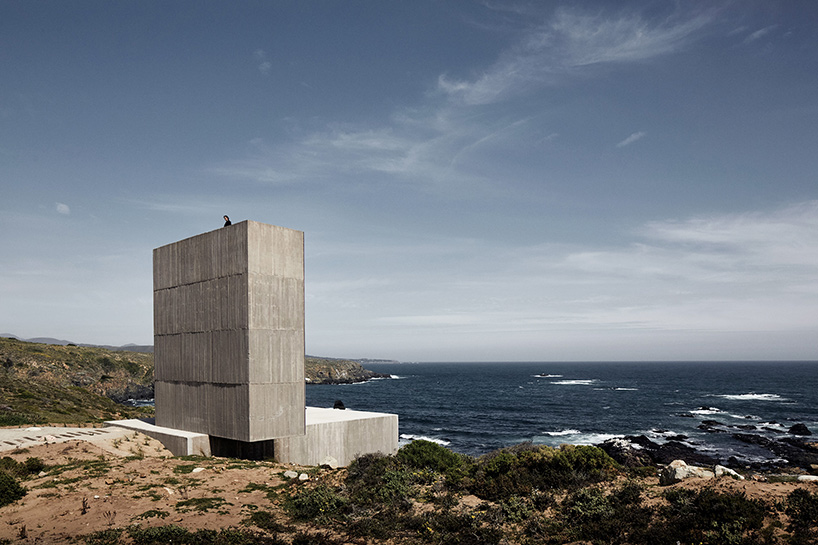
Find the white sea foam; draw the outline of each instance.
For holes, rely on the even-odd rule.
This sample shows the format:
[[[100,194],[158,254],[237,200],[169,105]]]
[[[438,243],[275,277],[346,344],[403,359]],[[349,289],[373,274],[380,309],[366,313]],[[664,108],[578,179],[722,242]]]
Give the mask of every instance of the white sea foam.
[[[581,434],[581,431],[574,429],[566,429],[564,430],[548,432],[545,432],[546,435],[553,436],[561,436]]]
[[[596,379],[575,379],[571,380],[567,380],[553,381],[552,384],[559,385],[593,385],[599,381]]]
[[[723,413],[723,410],[713,407],[701,407],[701,408],[689,411],[693,414],[704,415],[719,414]]]
[[[611,439],[616,439],[623,438],[625,435],[619,434],[588,433],[589,434],[580,434],[570,442],[573,444],[582,445],[592,445],[599,444]]]
[[[681,435],[673,430],[665,430],[653,429],[648,432],[649,435],[656,437],[669,437]]]
[[[731,400],[744,400],[767,401],[786,401],[788,400],[777,394],[757,393],[748,393],[744,394],[732,394],[714,395],[718,397]]]
[[[612,388],[616,391],[638,391],[638,388],[624,387],[614,387],[616,388]]]
[[[446,440],[419,435],[405,434],[401,434],[400,438],[410,442],[416,440],[423,440],[435,443],[444,446],[450,445],[450,441],[446,441]]]
[[[564,376],[560,374],[550,374],[543,373],[539,374],[536,374],[531,376],[538,378],[561,378]]]
[[[744,415],[730,414],[731,417],[734,418],[741,420],[752,421],[757,421],[761,419],[760,417],[753,415]]]
[[[558,444],[591,445],[602,443],[610,439],[616,439],[624,437],[624,435],[595,433],[584,433],[573,428],[554,432],[545,432],[544,435],[534,437],[532,441],[536,444],[545,444],[554,445]],[[553,438],[560,438],[558,441]]]

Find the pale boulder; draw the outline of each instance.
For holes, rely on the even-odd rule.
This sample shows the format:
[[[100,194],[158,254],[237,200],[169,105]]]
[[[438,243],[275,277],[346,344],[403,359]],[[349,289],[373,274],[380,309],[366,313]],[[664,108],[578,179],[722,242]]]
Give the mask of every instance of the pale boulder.
[[[660,472],[660,485],[664,486],[676,483],[691,477],[706,479],[711,479],[715,477],[715,472],[705,468],[687,465],[683,460],[675,460]]]
[[[715,471],[715,475],[717,478],[722,477],[730,477],[737,480],[744,480],[744,477],[735,471],[729,468],[720,465],[716,465],[714,469]]]

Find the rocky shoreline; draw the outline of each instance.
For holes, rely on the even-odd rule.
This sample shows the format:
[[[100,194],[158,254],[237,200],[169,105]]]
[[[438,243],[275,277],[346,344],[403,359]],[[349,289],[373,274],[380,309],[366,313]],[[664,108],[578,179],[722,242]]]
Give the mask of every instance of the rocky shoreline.
[[[684,435],[673,436],[663,443],[656,442],[644,435],[611,439],[597,445],[616,461],[626,467],[636,467],[652,465],[666,465],[675,460],[683,460],[688,463],[712,466],[719,464],[734,469],[750,469],[758,471],[767,471],[794,468],[810,471],[818,470],[818,443],[807,438],[813,434],[803,423],[792,426],[786,434],[779,434],[772,437],[763,433],[768,430],[754,426],[743,426],[739,429],[735,426],[727,426],[715,421],[705,421],[698,428],[711,433],[729,433],[731,438],[739,442],[753,446],[765,455],[763,461],[746,460],[733,455],[723,459],[713,455],[710,449],[699,448],[687,442],[688,437]]]

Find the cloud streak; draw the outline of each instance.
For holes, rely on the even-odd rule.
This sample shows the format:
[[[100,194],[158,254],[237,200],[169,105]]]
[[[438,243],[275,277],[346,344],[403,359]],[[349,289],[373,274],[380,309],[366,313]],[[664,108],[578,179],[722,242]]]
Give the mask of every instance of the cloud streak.
[[[591,15],[568,9],[559,9],[550,21],[530,31],[515,46],[505,53],[488,69],[473,80],[459,79],[441,74],[437,88],[452,99],[467,105],[490,104],[546,86],[557,85],[597,65],[638,62],[673,53],[682,49],[705,27],[711,22],[711,17],[702,14],[687,19],[671,18],[652,23],[638,15],[622,15],[613,18],[600,14]]]
[[[643,138],[647,133],[640,131],[632,134],[625,139],[616,144],[616,148],[622,148],[627,146]]]

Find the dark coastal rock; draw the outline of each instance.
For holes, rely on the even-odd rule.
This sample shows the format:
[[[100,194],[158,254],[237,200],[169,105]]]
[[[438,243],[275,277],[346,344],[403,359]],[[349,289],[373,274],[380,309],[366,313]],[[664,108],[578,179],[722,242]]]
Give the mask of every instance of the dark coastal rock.
[[[630,468],[647,466],[652,464],[652,460],[645,450],[635,448],[631,442],[620,439],[610,439],[599,445],[598,446],[620,465]]]
[[[640,466],[655,464],[668,464],[674,460],[684,460],[693,464],[713,465],[718,462],[715,458],[699,452],[695,448],[673,440],[663,444],[656,443],[643,435],[638,436],[628,436],[621,440],[609,440],[597,446],[603,450],[619,463],[628,467]]]
[[[797,435],[802,436],[807,436],[812,435],[811,431],[807,428],[805,424],[799,423],[792,426],[788,431],[789,434]]]
[[[721,433],[725,432],[725,429],[719,429],[724,427],[724,424],[718,421],[714,420],[703,420],[697,427],[698,429],[709,432],[714,433]]]
[[[785,460],[785,462],[780,464],[771,464],[774,466],[795,466],[808,469],[813,465],[818,463],[818,448],[799,438],[785,438],[777,440],[753,434],[746,434],[736,433],[731,436],[740,441],[758,446],[768,450],[775,455]]]
[[[723,426],[725,425],[721,422],[716,420],[703,420],[701,424],[703,425],[710,426]]]
[[[345,406],[342,400],[336,400],[334,403],[333,408],[336,409],[341,410],[345,410]]]

